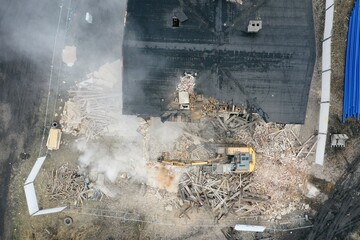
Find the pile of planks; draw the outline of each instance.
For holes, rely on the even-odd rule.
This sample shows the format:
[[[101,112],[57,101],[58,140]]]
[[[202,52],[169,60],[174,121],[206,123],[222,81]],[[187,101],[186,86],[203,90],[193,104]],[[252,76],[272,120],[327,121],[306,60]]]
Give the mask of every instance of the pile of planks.
[[[47,183],[47,190],[49,199],[58,201],[61,200],[75,200],[75,205],[82,205],[84,200],[101,200],[104,194],[98,189],[96,189],[94,184],[90,182],[89,178],[84,174],[79,173],[78,169],[69,167],[69,165],[67,164],[62,165],[62,166],[47,173],[48,182]]]
[[[118,101],[119,95],[101,87],[90,85],[85,85],[78,89],[69,91],[71,97],[70,101],[75,107],[76,114],[71,113],[69,107],[65,113],[64,111],[63,119],[61,122],[65,130],[67,126],[73,126],[72,122],[79,123],[76,127],[78,132],[83,133],[87,139],[94,139],[105,131],[107,126],[111,124],[114,121],[116,114],[119,110]],[[67,115],[78,116],[77,119],[72,119]],[[68,132],[72,131],[74,129],[70,129]]]
[[[228,132],[229,130],[233,133],[235,133],[240,130],[248,128],[254,125],[259,121],[262,119],[256,115],[252,116],[251,114],[247,114],[247,113],[242,114],[238,112],[231,113],[229,112],[225,112],[227,113],[218,114],[216,117],[217,121],[212,121],[211,123],[216,127]]]
[[[307,158],[310,155],[315,153],[315,147],[317,143],[316,132],[303,142],[302,143],[294,131],[295,125],[288,125],[272,123],[265,123],[261,118],[257,118],[248,124],[241,126],[234,131],[235,140],[253,147],[259,155],[260,154],[269,159],[283,159],[286,157],[291,160]]]
[[[69,165],[67,164],[62,165],[62,166],[47,173],[48,180],[47,187],[48,195],[51,200],[63,200],[76,198],[81,192],[85,190],[86,187],[85,178],[77,173],[77,169],[69,167]]]
[[[210,208],[214,215],[215,220],[218,221],[231,212],[235,214],[259,214],[264,212],[269,203],[269,197],[253,192],[251,186],[251,174],[216,175],[210,174],[200,168],[196,168],[184,175],[179,184],[179,196],[183,201],[184,203],[188,203],[178,217],[188,216],[187,213],[192,207],[203,207]]]
[[[121,60],[116,61],[111,63],[107,63],[100,67],[99,70],[87,75],[88,79],[87,79],[76,84],[69,92],[69,99],[65,104],[60,122],[63,131],[74,135],[83,134],[88,140],[97,138],[100,135],[108,131],[107,127],[118,120],[118,116],[121,111],[121,95],[116,87],[119,79],[121,79]]]

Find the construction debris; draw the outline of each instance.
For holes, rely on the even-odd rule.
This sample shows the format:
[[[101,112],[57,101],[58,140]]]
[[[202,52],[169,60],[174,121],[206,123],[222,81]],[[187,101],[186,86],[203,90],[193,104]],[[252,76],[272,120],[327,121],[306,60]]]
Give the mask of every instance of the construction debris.
[[[304,141],[300,141],[295,132],[299,130],[299,126],[270,123],[265,123],[260,117],[251,127],[239,128],[233,132],[232,137],[237,141],[253,147],[256,151],[258,158],[256,169],[253,179],[253,183],[260,193],[270,195],[271,197],[271,208],[267,209],[266,213],[270,216],[280,216],[285,215],[290,212],[301,208],[301,200],[306,193],[307,174],[310,168],[307,160],[309,156],[314,155],[314,150],[317,143],[316,132]]]
[[[54,201],[63,200],[75,200],[75,205],[83,204],[83,200],[102,200],[103,194],[99,189],[95,188],[95,186],[83,172],[75,168],[71,168],[68,164],[65,164],[60,167],[51,171],[47,174],[48,180],[47,186],[48,196],[50,200],[56,200]]]
[[[176,90],[180,92],[184,92],[193,93],[195,84],[195,78],[196,74],[192,75],[193,74],[187,73],[186,72],[183,74],[185,75],[180,78],[180,83],[178,85]]]
[[[288,158],[291,160],[295,160],[301,158],[307,158],[311,154],[313,154],[314,145],[316,145],[316,137],[317,133],[315,133],[308,138],[305,142],[301,142],[293,131],[293,126],[273,123],[266,123],[260,118],[256,118],[251,124],[240,127],[235,131],[234,136],[235,140],[254,147],[257,153],[261,153],[265,158],[274,159],[283,159]]]
[[[259,194],[252,190],[251,183],[251,174],[218,175],[213,175],[201,170],[199,167],[193,171],[188,171],[180,181],[179,186],[179,195],[184,203],[188,203],[178,217],[184,216],[192,207],[201,207],[210,208],[214,214],[216,222],[231,212],[237,214],[259,214],[264,212],[266,207],[269,203],[269,197],[265,195]]]
[[[61,120],[60,122],[64,132],[74,134],[72,135],[84,134],[88,140],[90,139],[94,139],[107,130],[107,126],[116,121],[118,115],[121,110],[121,97],[114,87],[120,78],[120,74],[118,68],[121,69],[121,62],[120,60],[110,63],[103,65],[98,71],[88,75],[88,79],[77,84],[75,88],[69,91],[70,99],[65,104]]]
[[[213,98],[207,98],[194,92],[195,80],[195,75],[186,73],[181,79],[173,96],[175,100],[169,106],[169,111],[161,118],[179,121],[189,120],[197,124],[187,124],[181,137],[176,141],[173,151],[169,150],[171,159],[196,160],[204,160],[212,158],[214,152],[209,145],[224,144],[242,144],[253,148],[256,152],[258,157],[258,163],[252,175],[240,174],[224,175],[212,175],[203,167],[194,167],[181,179],[178,191],[181,203],[171,206],[181,210],[179,217],[188,217],[191,210],[202,206],[211,209],[217,222],[229,213],[245,215],[252,214],[266,214],[275,219],[302,207],[301,200],[306,191],[306,174],[309,168],[306,159],[313,154],[316,143],[316,132],[305,141],[301,141],[297,136],[299,130],[297,126],[271,123],[266,123],[257,113],[247,113],[245,105],[236,105],[232,103],[225,103]],[[112,72],[114,67],[110,64],[102,67],[99,71],[89,75],[89,79],[79,83],[70,91],[70,99],[65,105],[61,123],[63,131],[75,134],[84,134],[88,140],[103,134],[113,122],[116,122],[119,110],[117,105],[121,98],[112,91],[117,79]],[[78,192],[77,204],[82,204],[83,200],[95,198],[100,200],[103,194],[113,198],[114,191],[106,188],[101,184],[97,188],[94,179],[94,184]],[[138,128],[138,131],[146,140],[149,126],[145,121],[144,128]],[[171,211],[171,207],[167,206],[167,211]]]
[[[234,145],[242,144],[253,147],[258,157],[254,173],[249,177],[241,176],[243,183],[251,177],[251,187],[241,195],[241,199],[247,198],[248,191],[265,196],[269,196],[265,204],[258,201],[256,206],[251,202],[243,203],[242,207],[252,207],[243,211],[265,214],[272,219],[280,218],[284,215],[297,209],[302,209],[302,200],[306,194],[307,173],[310,171],[307,159],[313,155],[317,140],[315,133],[303,142],[298,138],[299,126],[270,123],[266,123],[261,117],[256,114],[249,115],[248,114],[235,114],[219,115],[215,118],[209,117],[199,124],[190,124],[185,127],[184,134],[176,144],[175,150],[169,154],[175,159],[194,160],[205,160],[214,157],[211,147],[217,143]],[[196,177],[186,177],[183,185],[179,184],[180,198],[197,206],[205,205],[207,195],[203,191],[207,185],[204,177],[201,187],[192,184],[199,176],[199,172]],[[218,189],[222,182],[227,177],[236,182],[238,175],[222,176],[215,176],[202,172],[201,176],[218,181],[212,188]],[[222,210],[215,209],[217,214],[231,210],[231,201],[225,200],[227,204],[224,210],[224,203],[218,207]],[[209,205],[214,208],[233,193],[224,191],[223,196],[215,203]],[[200,197],[195,193],[199,191]],[[195,169],[199,167],[191,167]]]

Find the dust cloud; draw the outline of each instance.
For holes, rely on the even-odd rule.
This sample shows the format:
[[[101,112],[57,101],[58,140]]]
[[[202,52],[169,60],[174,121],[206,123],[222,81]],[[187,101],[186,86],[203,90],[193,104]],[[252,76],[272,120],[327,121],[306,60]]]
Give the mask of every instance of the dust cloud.
[[[174,149],[175,143],[182,135],[184,126],[169,122],[161,123],[160,119],[156,118],[151,119],[148,123],[142,119],[135,116],[128,116],[122,115],[117,122],[109,126],[107,132],[96,140],[88,141],[84,138],[78,139],[75,143],[75,148],[80,152],[79,162],[81,166],[91,172],[104,173],[108,180],[114,183],[121,174],[125,173],[132,181],[144,183],[150,186],[167,190],[171,192],[176,192],[178,180],[182,172],[178,169],[168,169],[155,161],[163,151],[170,151]]]
[[[147,122],[136,116],[130,116],[122,115],[123,104],[123,97],[129,97],[140,103],[144,94],[141,89],[132,85],[135,81],[145,81],[149,73],[147,69],[138,69],[126,72],[126,78],[133,80],[127,82],[126,88],[127,94],[123,96],[122,48],[123,42],[126,1],[106,1],[106,4],[91,4],[92,0],[87,4],[88,10],[93,16],[93,24],[86,25],[86,29],[79,33],[78,40],[82,44],[75,44],[78,52],[77,61],[73,68],[80,66],[85,66],[89,69],[94,70],[100,67],[99,72],[102,74],[93,74],[99,81],[109,82],[108,76],[118,80],[110,87],[93,83],[92,89],[99,89],[101,94],[116,95],[108,101],[119,103],[119,108],[115,108],[105,114],[113,117],[107,121],[112,122],[95,139],[89,138],[80,138],[74,143],[74,147],[79,153],[78,161],[82,167],[93,173],[103,173],[109,181],[115,183],[120,175],[124,173],[133,181],[172,191],[176,191],[178,175],[176,171],[160,165],[156,161],[163,151],[172,151],[176,142],[183,132],[182,124],[168,123],[161,123],[160,118],[153,118]],[[132,53],[132,60],[136,59],[156,62],[160,65],[166,64],[157,60],[156,56],[150,56],[139,50]],[[110,64],[111,68],[104,68],[100,72],[101,66],[107,63],[115,63],[115,59],[120,59],[121,64]],[[118,15],[108,15],[114,9],[120,10]],[[102,41],[95,40],[99,35],[107,37],[101,37]],[[94,6],[98,7],[100,11],[93,11]],[[86,109],[87,117],[89,115],[90,109]],[[64,120],[69,124],[71,119]],[[120,71],[115,71],[114,66]],[[78,124],[82,121],[74,121]],[[128,40],[133,38],[128,36]],[[81,92],[80,88],[76,90]]]
[[[5,54],[9,58],[13,55],[8,53],[15,52],[22,55],[30,55],[34,60],[37,58],[44,58],[48,59],[52,54],[58,19],[53,16],[58,16],[59,10],[59,5],[55,4],[51,1],[43,1],[39,4],[35,4],[31,1],[6,1],[6,3],[2,2],[0,7],[3,14],[0,17],[0,42],[2,43],[0,47],[0,55]]]
[[[86,143],[84,139],[82,139],[76,143],[77,149],[82,153],[78,160],[82,166],[90,167],[91,171],[94,170],[99,173],[104,173],[111,182],[115,182],[119,174],[124,172],[131,178],[141,182],[146,182],[147,173],[146,172],[146,165],[142,155],[141,143],[137,141],[131,141],[131,139],[107,137],[101,137],[98,141]]]
[[[12,117],[11,114],[11,109],[10,104],[5,103],[1,102],[0,103],[0,133],[3,132],[5,132],[8,128]]]
[[[120,173],[126,172],[129,176],[138,181],[145,182],[146,180],[146,162],[143,155],[143,143],[142,136],[137,131],[140,125],[139,120],[134,116],[121,116],[117,124],[109,125],[109,130],[106,136],[103,136],[95,140],[86,142],[86,139],[81,139],[76,142],[75,145],[77,149],[81,154],[79,158],[80,164],[93,170],[100,173],[104,173],[110,181],[114,182],[119,174]]]

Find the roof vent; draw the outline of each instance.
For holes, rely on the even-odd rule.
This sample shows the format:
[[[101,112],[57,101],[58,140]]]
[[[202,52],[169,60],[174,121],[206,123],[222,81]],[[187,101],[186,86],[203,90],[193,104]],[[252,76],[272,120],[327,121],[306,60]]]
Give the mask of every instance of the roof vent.
[[[252,33],[256,33],[262,29],[262,21],[260,20],[250,20],[247,28],[247,32]]]
[[[177,17],[173,17],[172,20],[172,27],[179,27],[180,23],[180,21]]]

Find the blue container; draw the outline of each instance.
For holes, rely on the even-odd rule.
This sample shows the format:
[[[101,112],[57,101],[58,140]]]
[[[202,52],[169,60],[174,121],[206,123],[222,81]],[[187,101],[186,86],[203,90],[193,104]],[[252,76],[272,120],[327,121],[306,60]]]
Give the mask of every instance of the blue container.
[[[352,14],[349,21],[348,36],[347,40],[346,59],[345,72],[344,91],[343,114],[342,120],[344,123],[347,118],[355,118],[358,120],[360,117],[360,53],[359,55],[360,49],[360,20],[359,5],[359,1],[356,1]]]

